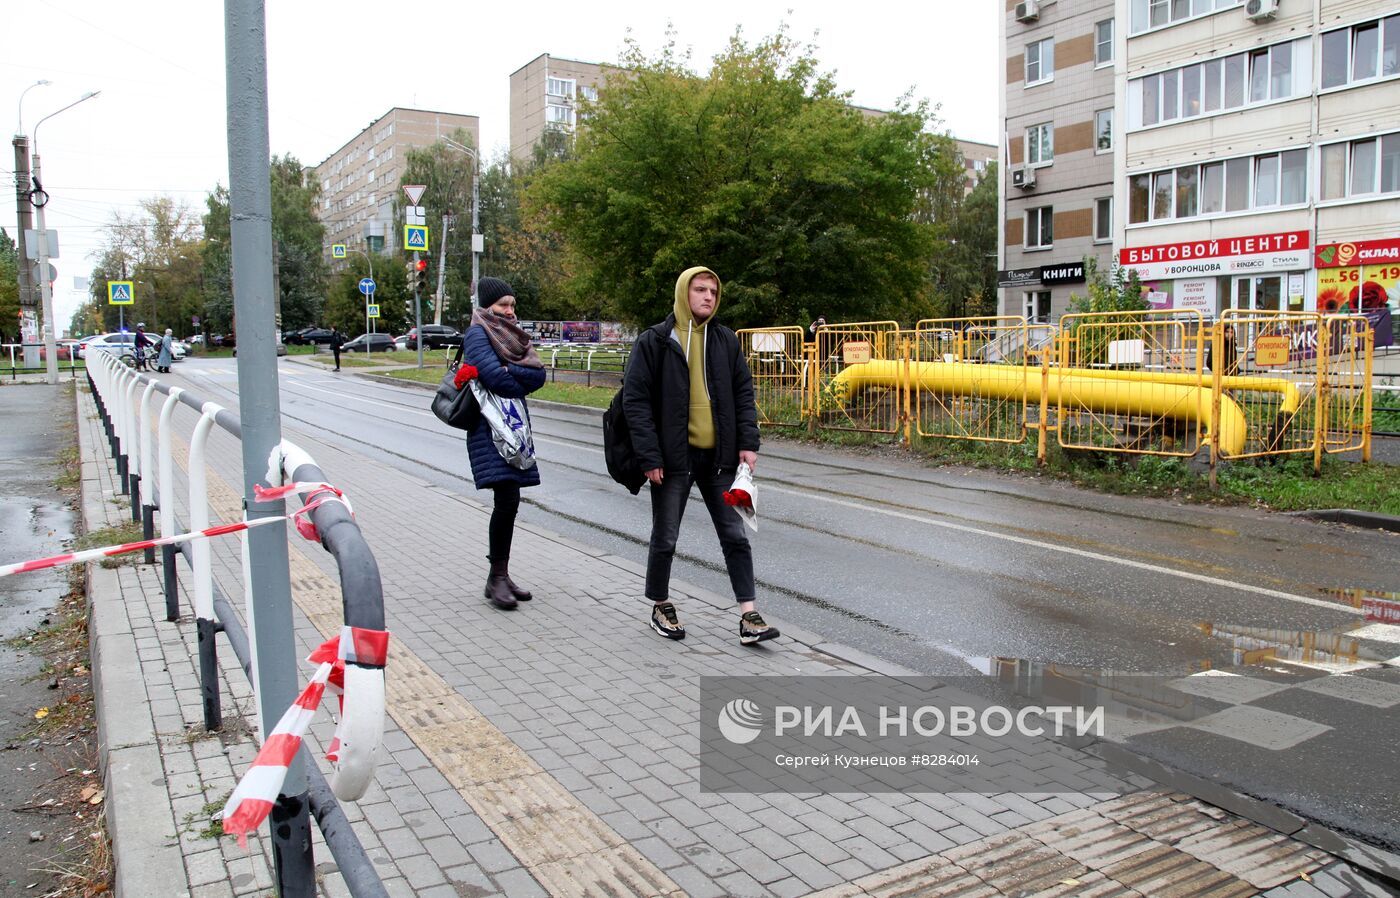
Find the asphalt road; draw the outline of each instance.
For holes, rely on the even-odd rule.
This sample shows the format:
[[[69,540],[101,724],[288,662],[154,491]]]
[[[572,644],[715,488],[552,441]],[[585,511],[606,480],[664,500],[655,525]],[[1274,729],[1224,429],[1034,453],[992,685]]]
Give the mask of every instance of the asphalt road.
[[[1133,672],[1177,678],[1204,670],[1301,683],[1340,672],[1357,673],[1388,687],[1398,671],[1376,665],[1400,655],[1400,627],[1376,622],[1400,606],[1400,536],[1243,509],[1205,507],[1095,494],[1031,478],[931,467],[893,452],[847,452],[770,439],[757,464],[760,529],[754,539],[761,608],[829,638],[913,670],[934,675],[993,675],[1042,682],[1049,676]],[[1205,730],[1157,731],[1132,742],[1143,751],[1385,845],[1400,845],[1400,796],[1375,794],[1373,775],[1390,778],[1400,755],[1375,729],[1395,726],[1396,706],[1344,700],[1313,689],[1273,698],[1327,729],[1328,741],[1243,750]],[[285,359],[280,362],[284,424],[451,489],[473,492],[463,439],[430,416],[427,391],[382,383]],[[537,403],[531,408],[544,484],[525,493],[522,519],[625,557],[644,559],[650,519],[646,496],[632,497],[605,474],[598,412]],[[674,575],[727,595],[729,586],[703,505],[691,503]],[[235,409],[236,366],[229,360],[190,360],[176,367],[174,380]],[[1349,759],[1345,769],[1330,764],[1322,748]]]

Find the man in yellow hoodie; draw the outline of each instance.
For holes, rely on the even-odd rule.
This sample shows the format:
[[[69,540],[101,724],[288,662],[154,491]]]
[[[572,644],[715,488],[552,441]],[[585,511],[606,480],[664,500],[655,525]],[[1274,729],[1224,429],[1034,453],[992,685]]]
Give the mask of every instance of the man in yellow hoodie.
[[[717,532],[740,615],[739,634],[742,645],[778,637],[778,629],[768,626],[756,610],[752,552],[739,514],[722,500],[740,462],[755,468],[760,439],[751,375],[734,332],[714,321],[722,293],[719,278],[709,268],[693,267],[682,273],[676,282],[673,313],[663,322],[642,332],[633,347],[623,384],[623,406],[634,450],[650,486],[653,519],[647,566],[646,595],[653,603],[650,627],[669,639],[684,639],[685,630],[669,597],[670,572],[681,521],[692,485],[698,487]]]

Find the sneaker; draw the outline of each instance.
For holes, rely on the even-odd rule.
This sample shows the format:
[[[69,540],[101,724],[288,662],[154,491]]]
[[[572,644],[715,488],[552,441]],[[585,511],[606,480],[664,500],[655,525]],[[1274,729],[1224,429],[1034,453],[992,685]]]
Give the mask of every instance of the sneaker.
[[[757,611],[742,613],[739,626],[740,643],[744,645],[748,645],[776,638],[780,635],[778,629],[768,625]]]
[[[651,628],[659,634],[669,639],[678,640],[685,639],[685,628],[680,625],[674,605],[668,601],[654,604],[650,622]]]

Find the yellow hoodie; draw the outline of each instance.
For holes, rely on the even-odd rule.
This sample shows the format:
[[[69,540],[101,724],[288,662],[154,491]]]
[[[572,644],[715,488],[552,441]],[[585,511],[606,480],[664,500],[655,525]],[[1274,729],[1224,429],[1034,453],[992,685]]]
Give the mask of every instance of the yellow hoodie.
[[[698,266],[683,271],[676,283],[673,309],[676,321],[672,336],[679,343],[686,358],[689,372],[690,391],[688,422],[689,444],[697,448],[712,450],[715,446],[715,433],[705,368],[705,356],[708,324],[718,312],[722,288],[718,277],[709,268]],[[688,294],[691,280],[700,273],[707,273],[715,278],[717,287],[715,308],[706,322],[696,322],[690,308]]]

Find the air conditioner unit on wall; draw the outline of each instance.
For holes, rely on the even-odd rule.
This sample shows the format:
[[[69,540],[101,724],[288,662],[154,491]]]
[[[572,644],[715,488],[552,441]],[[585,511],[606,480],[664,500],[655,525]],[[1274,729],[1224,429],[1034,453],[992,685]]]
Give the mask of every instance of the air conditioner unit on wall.
[[[1040,12],[1038,0],[1024,0],[1016,4],[1014,15],[1016,20],[1022,22],[1030,22],[1038,19]]]
[[[1245,8],[1245,14],[1248,19],[1256,22],[1270,20],[1274,18],[1278,10],[1279,0],[1247,0]]]
[[[1035,175],[1035,169],[1028,166],[1021,166],[1012,169],[1012,185],[1024,190],[1028,190],[1034,187],[1036,182]]]

